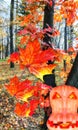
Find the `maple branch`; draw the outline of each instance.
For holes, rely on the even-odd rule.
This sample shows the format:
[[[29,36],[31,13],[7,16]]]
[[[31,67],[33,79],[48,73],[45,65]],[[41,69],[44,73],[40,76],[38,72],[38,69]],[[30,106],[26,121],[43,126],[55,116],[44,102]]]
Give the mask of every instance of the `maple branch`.
[[[26,67],[22,72],[19,78],[20,79],[22,79],[22,77],[26,70]],[[25,75],[28,77],[30,75]]]

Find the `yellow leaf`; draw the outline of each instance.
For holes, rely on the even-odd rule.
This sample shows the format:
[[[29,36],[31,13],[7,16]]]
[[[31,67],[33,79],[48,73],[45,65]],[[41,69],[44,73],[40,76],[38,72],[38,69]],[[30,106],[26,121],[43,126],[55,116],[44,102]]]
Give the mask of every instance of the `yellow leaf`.
[[[22,101],[28,102],[28,98],[29,98],[33,95],[33,91],[31,91],[26,93],[25,93],[22,98]]]
[[[43,76],[47,74],[52,74],[52,70],[56,67],[56,64],[51,64],[53,65],[47,65],[38,69],[36,73],[35,71],[35,75],[38,79],[39,77],[43,82]]]

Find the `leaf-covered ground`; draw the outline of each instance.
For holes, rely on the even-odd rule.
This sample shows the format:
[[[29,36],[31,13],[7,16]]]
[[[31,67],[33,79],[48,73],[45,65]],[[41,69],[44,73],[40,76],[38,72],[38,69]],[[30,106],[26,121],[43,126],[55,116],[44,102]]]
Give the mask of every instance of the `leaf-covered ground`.
[[[16,99],[14,97],[10,96],[8,92],[6,90],[4,86],[5,86],[5,82],[6,84],[12,76],[16,75],[21,79],[25,79],[26,77],[32,80],[36,80],[35,76],[31,75],[27,70],[22,71],[21,69],[20,71],[18,64],[15,64],[15,67],[11,69],[10,68],[9,64],[5,61],[4,62],[0,62],[0,130],[33,130],[31,129],[36,130],[43,130],[40,127],[40,126],[43,122],[44,116],[44,110],[42,109],[38,109],[36,110],[36,114],[31,118],[23,118],[19,117],[14,114],[14,108],[16,101]],[[62,72],[63,74],[61,74],[59,70],[61,70],[59,69],[63,67],[62,66],[58,66],[57,68],[56,75],[56,79],[57,85],[63,84],[64,83],[63,79],[64,81],[66,79],[66,77],[65,78],[63,77],[67,75],[62,75],[65,74]],[[58,76],[61,75],[61,78]]]
[[[27,77],[27,78],[35,80],[35,77],[33,75],[29,75],[29,72],[26,70],[25,74],[21,69],[20,71],[18,64],[15,64],[15,67],[11,69],[10,70],[9,63],[8,65],[6,61],[4,62],[0,62],[0,130],[33,130],[31,129],[36,130],[36,129],[38,130],[42,129],[40,127],[40,125],[43,121],[44,115],[44,111],[40,109],[37,110],[35,116],[34,114],[32,118],[22,118],[15,115],[13,111],[14,111],[14,107],[16,102],[16,99],[9,95],[4,86],[5,86],[5,82],[6,84],[12,76],[13,77],[15,75],[16,75],[21,78],[21,76],[23,80],[24,79]]]

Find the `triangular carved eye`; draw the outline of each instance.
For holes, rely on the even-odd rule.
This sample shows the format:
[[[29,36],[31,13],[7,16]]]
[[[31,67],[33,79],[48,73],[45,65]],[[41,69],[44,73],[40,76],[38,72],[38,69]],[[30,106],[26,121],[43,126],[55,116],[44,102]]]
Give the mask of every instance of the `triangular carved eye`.
[[[73,91],[68,97],[68,98],[73,99],[77,99],[77,97]]]
[[[60,94],[56,92],[55,92],[52,98],[53,99],[57,99],[61,98]]]

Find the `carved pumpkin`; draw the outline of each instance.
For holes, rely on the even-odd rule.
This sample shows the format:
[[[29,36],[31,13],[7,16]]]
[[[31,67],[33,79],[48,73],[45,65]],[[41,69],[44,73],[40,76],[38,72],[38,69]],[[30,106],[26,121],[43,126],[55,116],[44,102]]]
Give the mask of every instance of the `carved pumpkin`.
[[[52,113],[49,118],[47,122],[47,126],[49,130],[78,130],[78,112],[77,114],[78,108],[78,89],[74,87],[63,85],[64,86],[59,86],[52,89],[50,93],[50,102],[52,109]]]

